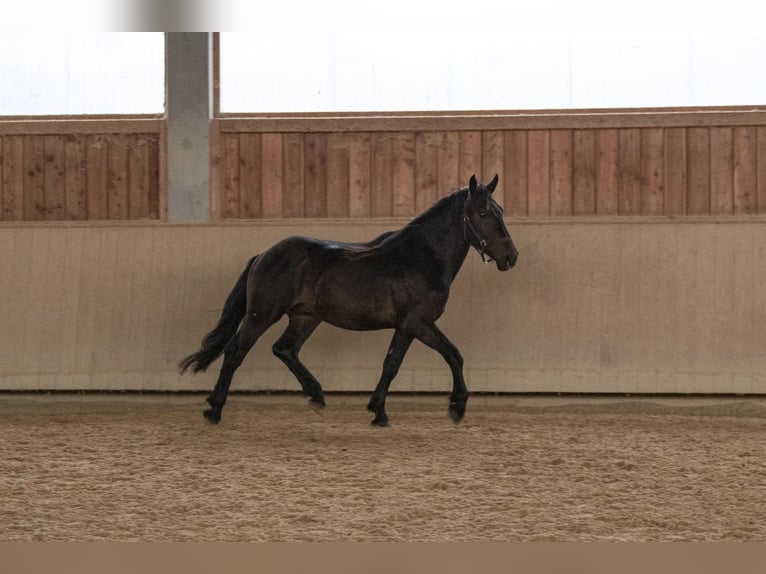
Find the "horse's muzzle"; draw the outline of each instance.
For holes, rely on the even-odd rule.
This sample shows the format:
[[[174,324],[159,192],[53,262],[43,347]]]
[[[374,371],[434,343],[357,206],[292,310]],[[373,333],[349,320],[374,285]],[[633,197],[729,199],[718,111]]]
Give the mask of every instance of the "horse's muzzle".
[[[500,271],[506,271],[514,267],[517,261],[518,257],[518,252],[514,251],[514,252],[506,257],[504,260],[500,259],[495,260],[497,267]]]

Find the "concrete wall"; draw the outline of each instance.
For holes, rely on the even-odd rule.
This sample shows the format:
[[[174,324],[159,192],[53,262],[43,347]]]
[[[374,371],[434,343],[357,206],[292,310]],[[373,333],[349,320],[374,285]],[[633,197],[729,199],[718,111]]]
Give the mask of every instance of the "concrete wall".
[[[463,352],[469,389],[476,391],[532,392],[721,393],[766,393],[766,221],[722,222],[618,221],[570,222],[510,222],[511,232],[522,255],[516,269],[502,275],[472,252],[456,281],[441,327]],[[287,235],[297,233],[344,240],[363,240],[403,223],[327,222],[183,226],[153,225],[55,226],[23,225],[0,228],[0,389],[101,389],[208,390],[214,383],[219,362],[207,374],[180,377],[174,368],[180,358],[197,349],[201,337],[214,325],[224,300],[248,257]],[[353,333],[322,325],[305,346],[302,358],[328,390],[373,390],[391,332]],[[284,326],[284,321],[268,332],[247,358],[234,381],[232,389],[299,389],[298,384],[269,350]],[[415,342],[391,390],[449,391],[449,369],[434,352]]]

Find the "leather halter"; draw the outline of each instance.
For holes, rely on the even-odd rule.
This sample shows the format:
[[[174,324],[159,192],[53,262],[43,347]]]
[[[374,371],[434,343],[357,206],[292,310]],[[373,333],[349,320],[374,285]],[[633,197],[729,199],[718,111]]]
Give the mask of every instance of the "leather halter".
[[[478,233],[471,221],[466,211],[464,211],[463,219],[464,225],[463,230],[464,240],[468,245],[474,247],[479,252],[483,262],[487,262],[485,255],[485,249],[487,245],[487,241]],[[467,235],[467,230],[469,228],[474,237],[478,242],[478,247],[469,241]]]

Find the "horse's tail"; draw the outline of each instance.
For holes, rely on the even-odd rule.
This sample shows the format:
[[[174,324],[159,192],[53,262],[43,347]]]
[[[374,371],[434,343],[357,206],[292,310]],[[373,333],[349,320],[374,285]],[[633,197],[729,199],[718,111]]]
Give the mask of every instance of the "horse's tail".
[[[217,326],[203,338],[200,350],[190,355],[181,361],[178,366],[181,373],[191,368],[194,373],[204,371],[222,354],[227,343],[236,333],[240,323],[246,312],[246,288],[248,275],[251,268],[258,256],[254,256],[247,264],[226,300]]]

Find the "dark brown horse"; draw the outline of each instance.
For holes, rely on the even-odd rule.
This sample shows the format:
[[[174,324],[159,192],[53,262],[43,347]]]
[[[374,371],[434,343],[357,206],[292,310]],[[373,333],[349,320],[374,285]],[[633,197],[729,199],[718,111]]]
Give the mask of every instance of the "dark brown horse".
[[[448,412],[455,423],[463,419],[468,395],[462,372],[463,360],[459,352],[435,324],[445,309],[451,285],[462,265],[470,247],[476,248],[483,260],[494,261],[499,270],[506,271],[516,264],[518,253],[504,223],[501,207],[491,198],[498,181],[497,174],[488,185],[480,185],[472,175],[468,186],[440,200],[400,230],[386,233],[368,244],[340,243],[301,237],[288,237],[249,261],[225,303],[218,325],[203,339],[201,349],[179,363],[180,371],[203,371],[223,353],[224,359],[217,383],[207,399],[211,407],[203,413],[209,422],[218,424],[234,373],[258,338],[286,313],[289,318],[288,328],[271,349],[298,379],[313,408],[323,408],[325,403],[321,385],[297,357],[301,347],[320,323],[324,321],[344,329],[359,330],[394,329],[394,335],[384,362],[382,374],[367,407],[375,416],[372,425],[385,426],[388,421],[385,405],[388,388],[414,338],[440,353],[451,368],[453,383]]]

